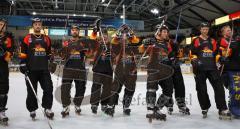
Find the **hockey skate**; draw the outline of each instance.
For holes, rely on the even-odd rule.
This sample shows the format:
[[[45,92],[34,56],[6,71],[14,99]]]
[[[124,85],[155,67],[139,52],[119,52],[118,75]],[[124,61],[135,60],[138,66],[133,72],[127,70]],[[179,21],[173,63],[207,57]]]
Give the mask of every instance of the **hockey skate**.
[[[146,118],[148,118],[149,123],[152,123],[152,120],[157,119],[155,120],[166,121],[166,114],[163,113],[159,110],[155,108],[154,110],[148,110],[148,113],[146,114]]]
[[[167,107],[168,113],[170,115],[172,115],[173,109],[173,107]]]
[[[97,114],[98,106],[96,105],[92,105],[91,108],[93,114]]]
[[[8,126],[8,120],[9,120],[5,113],[5,111],[1,111],[3,112],[0,112],[0,124],[4,126]]]
[[[184,106],[186,107],[179,107],[179,112],[184,115],[190,115],[190,111],[188,107]]]
[[[45,109],[44,111],[45,115],[48,119],[53,120],[54,114],[51,110],[52,109]]]
[[[222,120],[231,120],[232,118],[232,116],[229,110],[221,110],[223,111],[219,111],[219,119]]]
[[[126,108],[123,109],[123,114],[129,116],[130,116],[131,110],[132,109]]]
[[[34,122],[36,119],[36,111],[32,111],[31,113],[30,111],[30,116]]]
[[[109,106],[106,110],[105,113],[108,115],[113,117],[114,115],[114,111],[115,113],[114,108],[113,106]]]
[[[104,112],[105,112],[108,106],[106,105],[102,105],[101,107],[101,111]]]
[[[75,106],[75,112],[78,116],[79,115],[81,114],[81,110],[80,106]]]
[[[182,115],[190,115],[190,111],[188,107],[186,105],[185,98],[176,98],[177,104],[179,111]]]
[[[64,106],[62,113],[61,111],[62,118],[64,118],[68,116],[69,116],[70,108],[69,106],[65,107]]]
[[[206,110],[202,110],[202,114],[204,119],[207,118],[208,109]]]

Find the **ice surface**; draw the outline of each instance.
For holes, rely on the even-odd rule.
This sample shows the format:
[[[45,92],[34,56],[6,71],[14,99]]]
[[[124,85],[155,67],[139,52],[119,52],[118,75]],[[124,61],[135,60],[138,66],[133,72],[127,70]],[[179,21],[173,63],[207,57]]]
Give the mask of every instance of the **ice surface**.
[[[191,116],[183,116],[179,114],[176,106],[174,106],[174,112],[172,116],[167,115],[167,122],[159,121],[154,121],[150,125],[145,117],[146,113],[145,97],[146,91],[146,83],[137,83],[137,87],[133,104],[131,107],[132,111],[130,116],[124,116],[122,112],[122,105],[117,106],[115,117],[113,118],[105,115],[99,110],[97,115],[92,114],[90,108],[90,104],[82,106],[82,115],[80,116],[75,115],[73,105],[71,108],[70,117],[63,119],[62,118],[60,113],[62,109],[62,107],[60,103],[54,99],[53,111],[55,112],[55,119],[51,123],[54,129],[132,129],[130,128],[139,129],[235,129],[239,128],[240,124],[239,120],[223,121],[218,119],[218,112],[215,105],[213,91],[210,85],[208,87],[209,94],[211,98],[212,105],[207,119],[202,119],[201,110],[197,98],[195,88],[195,84],[194,80],[193,75],[189,74],[185,74],[184,79],[186,86],[186,96],[189,107],[191,111]],[[10,86],[9,97],[7,114],[10,120],[9,123],[9,127],[4,127],[0,125],[0,129],[48,129],[47,123],[40,110],[38,110],[37,115],[37,121],[33,122],[30,117],[25,105],[26,92],[26,88],[23,74],[17,73],[10,73]],[[56,84],[57,77],[53,75],[52,79],[54,83],[54,92],[59,87]],[[86,96],[90,94],[91,82],[88,82],[86,92]],[[42,94],[41,88],[38,88],[38,94],[40,98]],[[61,83],[59,79],[59,86]],[[158,92],[160,93],[161,89]]]

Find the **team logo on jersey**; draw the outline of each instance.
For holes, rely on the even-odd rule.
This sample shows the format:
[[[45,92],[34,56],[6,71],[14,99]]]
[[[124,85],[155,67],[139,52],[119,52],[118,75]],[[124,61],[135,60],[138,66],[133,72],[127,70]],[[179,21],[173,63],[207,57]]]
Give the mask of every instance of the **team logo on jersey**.
[[[34,55],[37,56],[46,56],[46,49],[41,46],[40,44],[36,44],[35,47],[34,49],[33,47],[34,51]]]
[[[207,47],[204,47],[203,51],[202,49],[202,57],[213,57],[213,51]]]
[[[70,53],[70,59],[81,59],[80,52],[75,49],[72,49]]]
[[[72,49],[71,51],[71,55],[79,55],[81,53],[75,49]]]

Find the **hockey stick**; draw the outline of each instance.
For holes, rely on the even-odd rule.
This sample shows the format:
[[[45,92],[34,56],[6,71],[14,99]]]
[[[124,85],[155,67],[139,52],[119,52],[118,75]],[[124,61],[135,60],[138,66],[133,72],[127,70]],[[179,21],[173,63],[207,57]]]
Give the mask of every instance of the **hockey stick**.
[[[177,51],[179,52],[179,44],[178,46],[177,42],[179,31],[180,26],[181,22],[182,12],[182,7],[179,14],[179,17],[177,26],[175,38],[173,44],[173,46],[175,46]],[[173,59],[170,59],[173,65],[174,63],[174,66],[177,62],[177,58],[176,60],[175,56],[176,58],[175,53]]]
[[[126,45],[126,33],[123,33],[123,38],[122,36],[123,44],[123,66],[124,70],[125,68],[126,63],[125,65],[126,56],[126,47],[125,49]],[[125,14],[125,6],[123,3],[123,25],[127,24],[126,23],[125,18],[126,15]]]
[[[163,20],[160,25],[161,26],[157,26],[157,30],[155,34],[155,36],[158,34],[161,28],[165,23],[167,19],[167,15],[164,15]]]
[[[9,17],[12,13],[12,8],[15,3],[15,1],[11,0],[13,1],[8,1],[10,5],[9,8],[9,15],[8,13]]]
[[[233,19],[232,21],[232,30],[230,39],[228,43],[228,45],[225,56],[223,57],[228,57],[229,53],[229,51],[231,44],[234,32],[234,28]],[[221,68],[220,75],[221,76],[223,72],[225,65],[224,63]]]
[[[60,62],[58,64],[58,70],[57,79],[56,88],[58,85],[59,81],[60,71],[62,60],[60,60]],[[65,28],[64,26],[65,30],[66,32],[66,30],[69,18],[69,14],[68,13],[67,18],[65,24]],[[62,45],[66,39],[66,33],[65,33],[62,38]]]
[[[177,27],[176,34],[174,42],[175,45],[177,42],[177,40],[179,31],[181,19],[182,13],[182,7],[179,15],[178,23]]]
[[[101,19],[97,19],[95,25],[96,27],[97,25],[97,29],[99,26],[99,32],[101,36],[103,43],[104,47],[102,51],[99,53],[102,53],[107,52],[108,48],[104,37],[103,34],[101,26]],[[96,58],[96,62],[101,58],[101,55],[100,55]],[[110,51],[110,55],[111,53],[111,42],[110,45],[110,49],[109,47]],[[94,63],[93,68],[97,65],[97,63]],[[109,38],[108,35],[107,33],[107,38]]]
[[[104,51],[107,51],[108,48],[107,47],[106,42],[104,38],[101,26],[101,22],[100,20],[100,25],[99,30],[101,37],[103,41],[104,47],[105,48]]]
[[[40,104],[41,106],[40,101],[37,95],[36,91],[35,91],[31,81],[28,75],[27,74],[26,72],[25,74],[25,78],[28,82],[29,83],[32,90],[37,100],[39,106]],[[53,129],[49,119],[47,118],[44,111],[42,107],[40,107],[41,110],[44,115],[45,119],[46,118],[48,125],[50,129]]]

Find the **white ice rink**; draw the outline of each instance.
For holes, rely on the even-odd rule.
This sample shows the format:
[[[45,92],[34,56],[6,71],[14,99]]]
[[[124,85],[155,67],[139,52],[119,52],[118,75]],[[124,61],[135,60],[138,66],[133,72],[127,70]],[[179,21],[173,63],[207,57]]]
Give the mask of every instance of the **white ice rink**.
[[[137,83],[137,86],[134,100],[131,109],[132,109],[131,116],[123,116],[121,105],[117,107],[115,117],[111,118],[111,117],[105,115],[99,110],[97,116],[91,113],[90,105],[86,105],[82,106],[82,115],[80,116],[75,115],[73,105],[71,108],[70,117],[63,119],[60,114],[62,109],[61,104],[54,99],[53,110],[55,113],[55,118],[51,123],[54,129],[236,129],[240,127],[240,123],[239,120],[223,121],[218,119],[218,112],[216,109],[212,87],[211,88],[210,84],[208,90],[211,98],[212,106],[210,109],[209,114],[207,119],[202,119],[201,110],[197,98],[195,88],[195,83],[192,74],[187,74],[189,75],[184,75],[184,79],[186,87],[186,96],[189,107],[191,111],[191,116],[183,116],[179,114],[176,106],[174,106],[174,111],[173,115],[167,117],[167,122],[159,121],[154,121],[151,125],[145,117],[146,113],[145,97],[146,89],[146,83]],[[10,120],[8,127],[4,127],[0,125],[0,129],[48,129],[48,125],[40,110],[38,110],[37,115],[37,121],[33,122],[30,117],[25,105],[26,92],[26,88],[23,74],[17,73],[10,73],[10,86],[7,115],[8,115]],[[87,86],[87,90],[85,95],[89,95],[91,87],[91,82],[88,82]],[[53,76],[54,87],[54,91],[57,89],[56,84],[56,76]],[[41,89],[39,86],[39,96],[41,96]],[[59,85],[61,83],[59,79]]]

